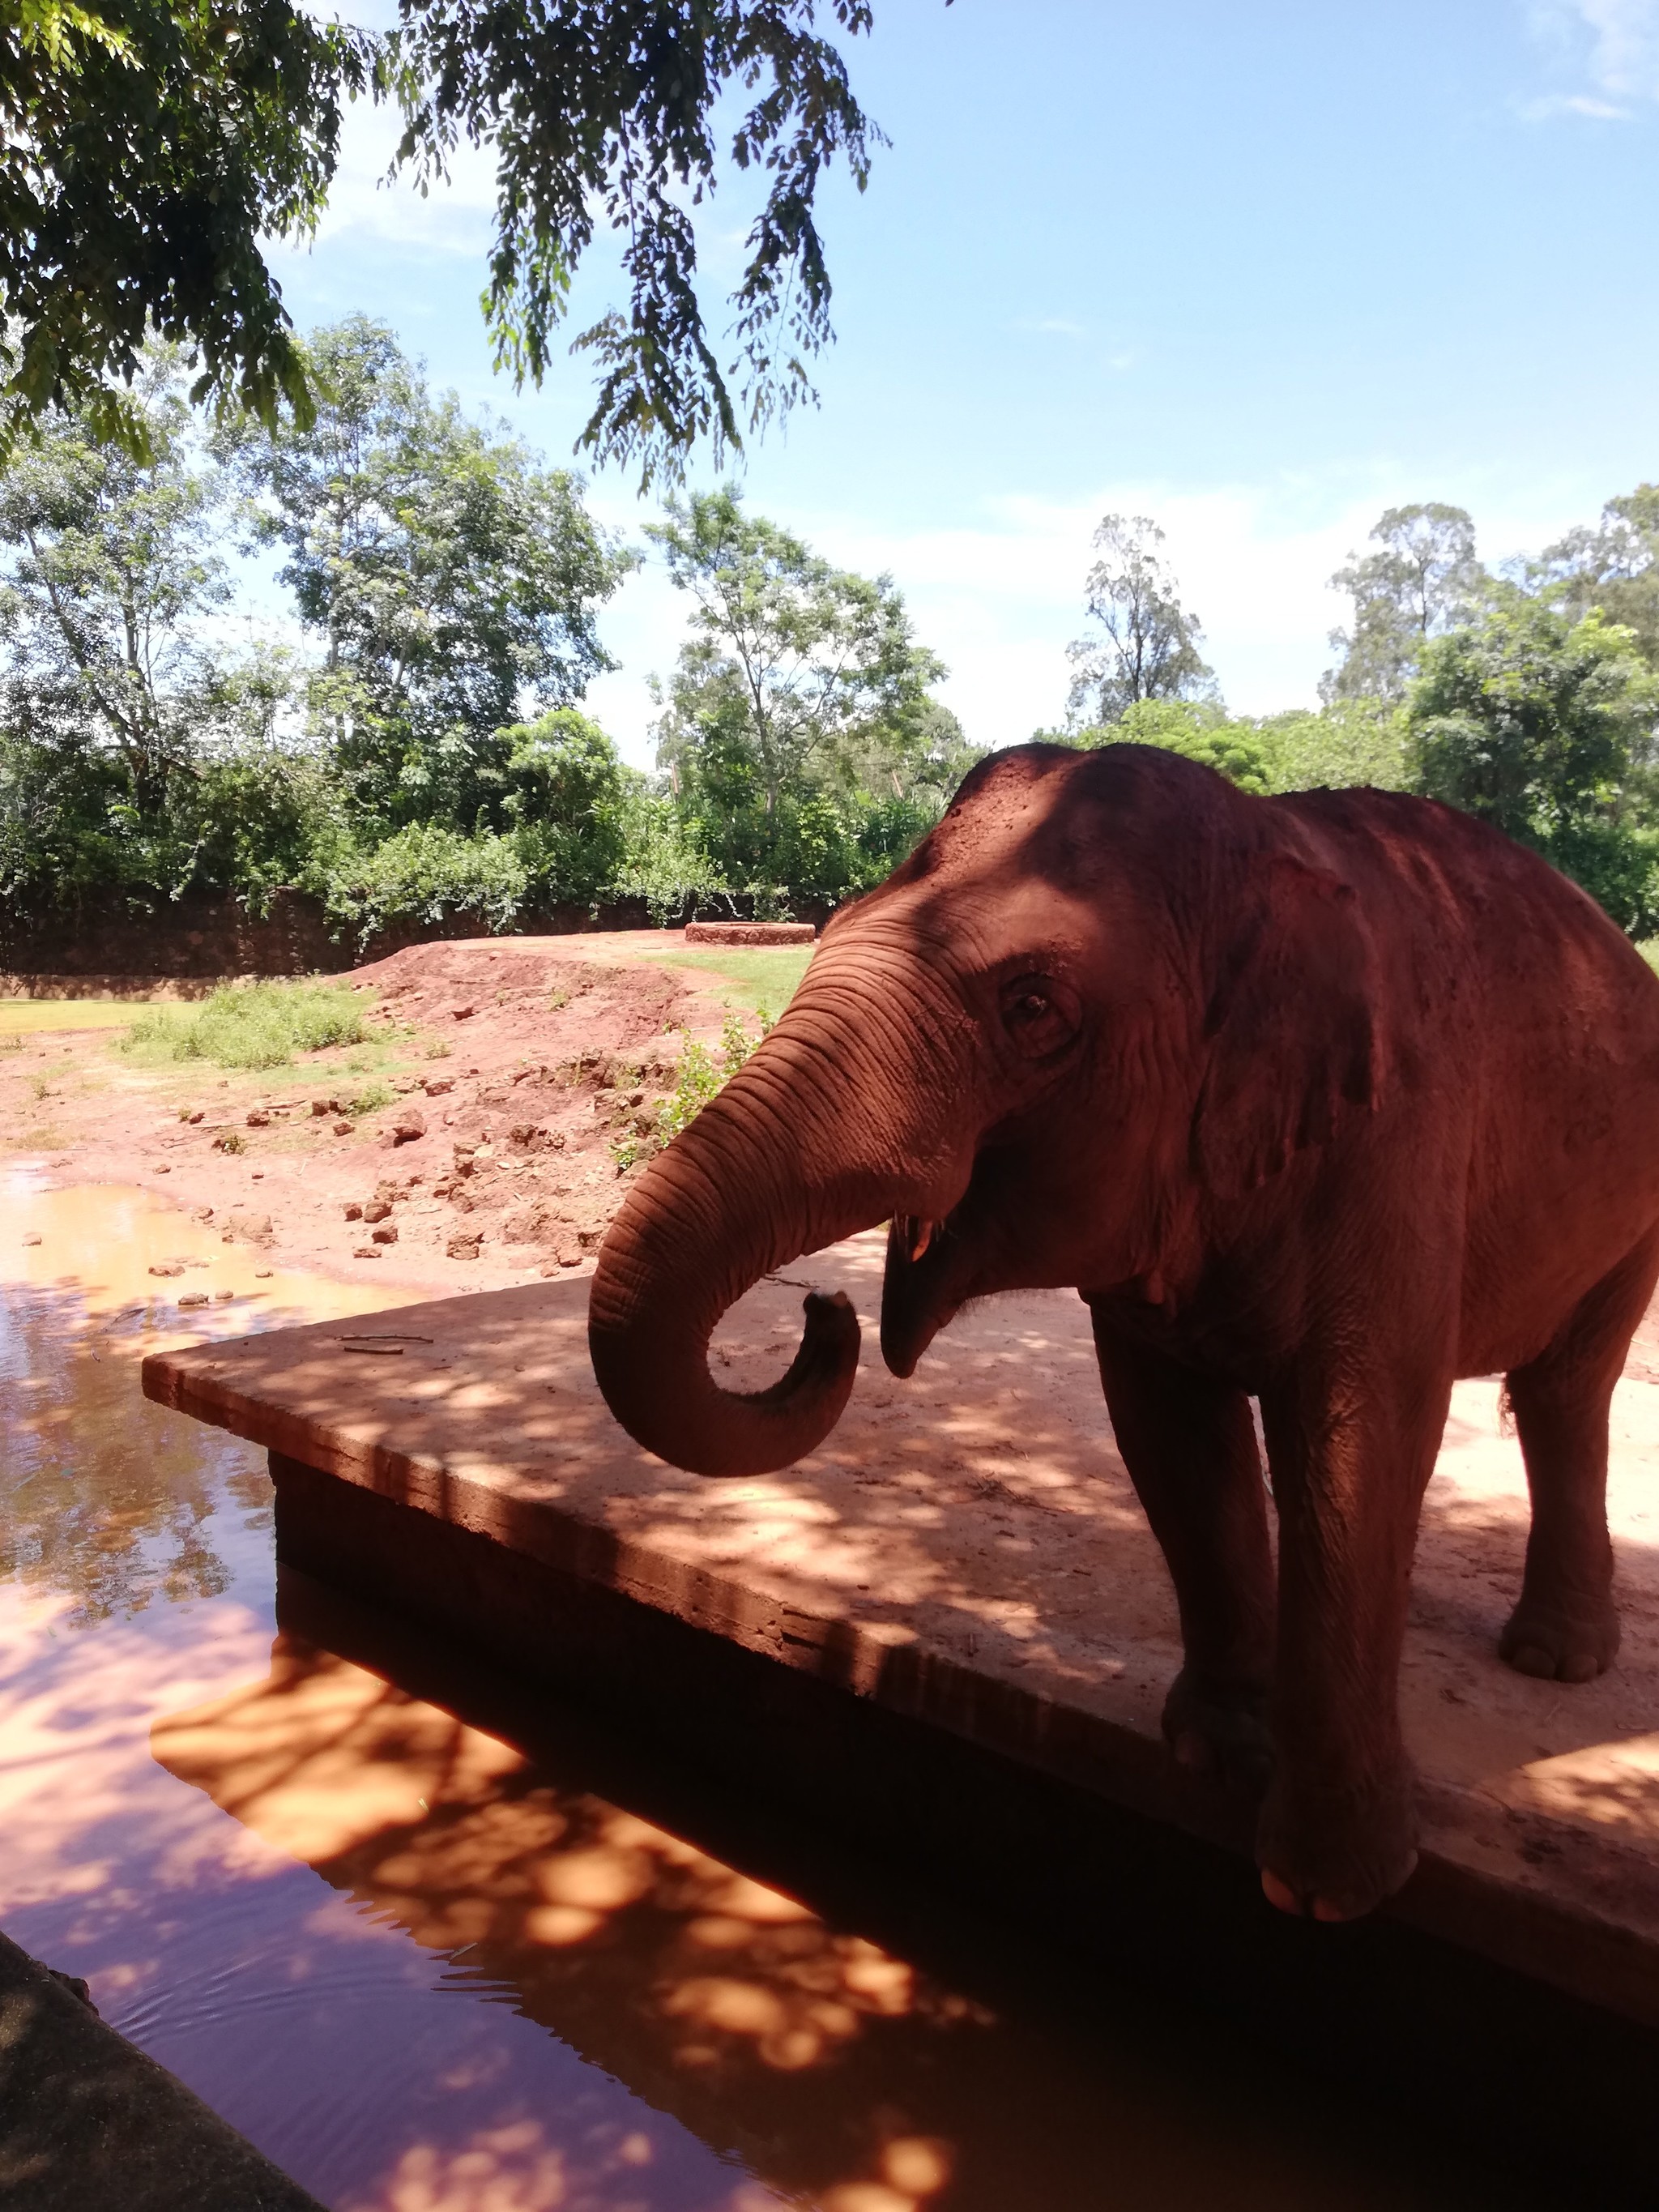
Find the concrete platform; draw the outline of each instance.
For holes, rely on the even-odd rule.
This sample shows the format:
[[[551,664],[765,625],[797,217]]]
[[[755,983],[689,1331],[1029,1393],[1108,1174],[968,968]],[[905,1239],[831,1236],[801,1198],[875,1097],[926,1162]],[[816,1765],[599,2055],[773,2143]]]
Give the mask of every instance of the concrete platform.
[[[1106,1832],[1123,1812],[1245,1852],[1248,1822],[1165,1763],[1157,1717],[1179,1652],[1169,1582],[1111,1442],[1081,1304],[1058,1292],[1000,1299],[959,1321],[908,1385],[887,1376],[874,1346],[882,1239],[861,1237],[761,1285],[727,1318],[714,1353],[734,1388],[771,1381],[793,1352],[803,1287],[846,1287],[866,1321],[866,1367],[829,1449],[777,1477],[709,1483],[666,1468],[631,1444],[603,1408],[587,1367],[585,1283],[551,1282],[156,1355],[144,1367],[147,1395],[268,1447],[276,1482],[279,1555],[310,1573],[453,1632],[521,1672],[539,1673],[658,1714],[684,1743],[873,1836],[921,1806],[954,1850],[998,1852],[1006,1888],[1010,1796],[1024,1778],[1066,1792],[1070,1864],[1087,1866],[1089,1806]],[[1460,1385],[1425,1518],[1402,1691],[1407,1738],[1421,1771],[1425,1853],[1389,1917],[1634,2021],[1659,2026],[1659,1396],[1645,1354],[1634,1359],[1615,1402],[1613,1508],[1626,1641],[1616,1670],[1575,1688],[1518,1677],[1495,1657],[1496,1636],[1518,1585],[1527,1519],[1518,1447],[1501,1430],[1495,1381]],[[1042,1879],[1043,1836],[1031,1837],[1034,1879]]]

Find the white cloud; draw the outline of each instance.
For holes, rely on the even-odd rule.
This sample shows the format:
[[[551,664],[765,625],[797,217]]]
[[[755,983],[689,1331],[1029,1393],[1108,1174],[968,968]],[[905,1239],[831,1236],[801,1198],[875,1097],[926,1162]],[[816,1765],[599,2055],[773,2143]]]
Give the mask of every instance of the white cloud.
[[[416,252],[483,258],[491,240],[495,197],[494,158],[489,151],[463,145],[453,155],[448,182],[435,181],[424,198],[405,175],[389,184],[385,180],[403,129],[398,111],[362,100],[349,105],[343,119],[339,161],[314,241],[319,246],[341,241],[369,242]],[[310,250],[308,246],[279,244],[270,249],[273,258]]]
[[[1534,34],[1556,49],[1562,59],[1585,71],[1599,95],[1571,94],[1529,101],[1521,112],[1530,119],[1565,112],[1600,119],[1629,119],[1629,101],[1659,98],[1659,0],[1542,0],[1529,11]]]

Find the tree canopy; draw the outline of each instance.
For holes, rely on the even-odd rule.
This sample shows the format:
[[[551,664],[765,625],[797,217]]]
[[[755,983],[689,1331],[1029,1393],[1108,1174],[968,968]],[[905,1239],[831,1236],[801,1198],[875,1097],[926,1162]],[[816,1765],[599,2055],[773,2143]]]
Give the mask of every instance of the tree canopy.
[[[342,102],[359,94],[398,103],[404,122],[396,163],[423,186],[441,180],[462,143],[492,151],[499,185],[485,302],[501,366],[535,382],[544,374],[578,264],[605,230],[617,240],[623,298],[574,337],[596,363],[599,386],[581,442],[598,457],[639,465],[643,479],[677,467],[702,438],[719,450],[811,394],[809,357],[830,337],[830,282],[813,204],[823,171],[842,161],[862,188],[877,133],[852,93],[842,54],[805,0],[401,0],[398,26],[381,35],[321,23],[289,0],[0,0],[0,441],[51,406],[90,410],[94,427],[141,437],[142,417],[122,403],[151,327],[185,349],[203,395],[235,401],[270,426],[283,404],[308,428],[313,390],[260,240],[308,232],[324,204],[337,157]],[[721,182],[746,173],[761,185],[724,342],[711,332],[700,287],[696,212]],[[822,13],[847,38],[869,30],[867,0],[829,0]]]
[[[1477,557],[1473,522],[1463,508],[1431,502],[1388,509],[1369,535],[1379,550],[1364,557],[1356,556],[1331,578],[1331,587],[1351,595],[1354,610],[1352,630],[1333,630],[1328,642],[1344,656],[1322,687],[1327,699],[1371,698],[1394,702],[1401,698],[1427,640],[1473,617],[1480,601],[1486,578]]]
[[[1085,581],[1086,611],[1098,629],[1067,647],[1073,673],[1068,710],[1074,724],[1108,724],[1141,702],[1188,698],[1212,689],[1212,674],[1199,652],[1204,639],[1198,618],[1180,603],[1176,580],[1159,552],[1165,533],[1150,518],[1108,514],[1097,527],[1093,540],[1098,556]]]

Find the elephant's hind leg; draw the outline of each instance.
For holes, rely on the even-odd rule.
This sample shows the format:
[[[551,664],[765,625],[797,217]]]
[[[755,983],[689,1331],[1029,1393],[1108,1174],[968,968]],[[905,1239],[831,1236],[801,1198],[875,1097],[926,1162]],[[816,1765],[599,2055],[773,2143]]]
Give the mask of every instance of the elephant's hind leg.
[[[1659,1231],[1650,1234],[1585,1297],[1546,1352],[1505,1378],[1525,1462],[1532,1510],[1522,1595],[1500,1638],[1499,1652],[1518,1672],[1576,1683],[1591,1679],[1610,1666],[1619,1649],[1620,1626],[1613,1594],[1613,1563],[1606,1515],[1609,1405],[1632,1337],[1659,1279]]]
[[[1272,1766],[1267,1709],[1274,1641],[1274,1583],[1260,1459],[1248,1398],[1155,1352],[1123,1342],[1096,1313],[1095,1336],[1103,1384],[1119,1449],[1170,1571],[1180,1613],[1185,1661],[1164,1706],[1163,1730],[1180,1763],[1235,1785],[1260,1791]]]

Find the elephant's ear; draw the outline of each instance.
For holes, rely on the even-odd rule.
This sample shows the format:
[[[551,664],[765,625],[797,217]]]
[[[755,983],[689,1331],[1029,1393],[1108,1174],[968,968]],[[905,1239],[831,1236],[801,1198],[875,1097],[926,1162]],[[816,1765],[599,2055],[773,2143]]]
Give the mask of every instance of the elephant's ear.
[[[1345,1120],[1375,1109],[1382,1088],[1378,965],[1373,941],[1352,888],[1333,873],[1280,854],[1255,878],[1252,900],[1223,956],[1205,1018],[1208,1060],[1194,1123],[1194,1165],[1212,1188],[1253,1188],[1285,1168],[1296,1152],[1329,1142]]]

